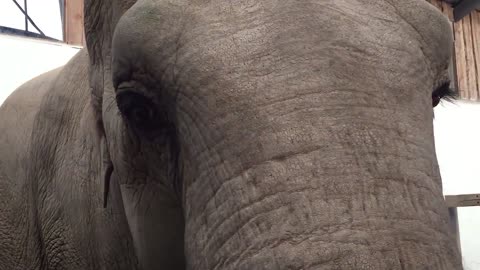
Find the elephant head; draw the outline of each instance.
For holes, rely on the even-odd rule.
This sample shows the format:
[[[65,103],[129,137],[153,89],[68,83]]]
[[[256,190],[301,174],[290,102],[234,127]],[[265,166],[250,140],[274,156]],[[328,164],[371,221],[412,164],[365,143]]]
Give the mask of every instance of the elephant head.
[[[86,32],[90,61],[90,82],[102,148],[105,179],[119,185],[126,215],[138,258],[144,269],[213,269],[462,269],[459,255],[448,231],[448,221],[433,141],[432,108],[445,88],[452,41],[450,26],[445,18],[424,0],[288,1],[204,1],[134,0],[86,1]]]

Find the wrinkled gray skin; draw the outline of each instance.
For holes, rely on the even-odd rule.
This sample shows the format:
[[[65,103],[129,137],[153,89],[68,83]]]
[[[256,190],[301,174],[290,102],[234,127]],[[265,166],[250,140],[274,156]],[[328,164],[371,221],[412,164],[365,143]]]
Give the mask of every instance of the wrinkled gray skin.
[[[87,49],[82,51],[65,66],[30,81],[14,92],[0,109],[0,269],[272,269],[425,269],[444,270],[461,269],[461,259],[450,235],[433,140],[431,92],[444,81],[452,44],[450,25],[442,15],[422,0],[348,0],[260,1],[188,0],[91,1],[85,1]],[[111,184],[107,210],[102,207],[105,174]]]

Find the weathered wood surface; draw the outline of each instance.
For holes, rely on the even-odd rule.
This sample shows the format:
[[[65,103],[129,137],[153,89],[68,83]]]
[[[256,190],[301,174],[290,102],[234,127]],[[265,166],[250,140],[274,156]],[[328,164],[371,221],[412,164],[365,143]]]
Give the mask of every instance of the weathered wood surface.
[[[84,23],[83,9],[84,5],[83,6],[84,0],[65,0],[65,35],[64,39],[66,43],[73,45],[85,46]]]
[[[455,43],[454,61],[456,86],[462,99],[480,101],[480,11],[477,10],[466,16],[461,20],[457,22],[453,22],[453,10],[448,3],[438,0],[426,0],[444,13],[450,20],[453,28]]]
[[[457,207],[476,206],[480,206],[480,194],[467,194],[465,195],[449,195],[445,196],[445,200],[448,207]]]

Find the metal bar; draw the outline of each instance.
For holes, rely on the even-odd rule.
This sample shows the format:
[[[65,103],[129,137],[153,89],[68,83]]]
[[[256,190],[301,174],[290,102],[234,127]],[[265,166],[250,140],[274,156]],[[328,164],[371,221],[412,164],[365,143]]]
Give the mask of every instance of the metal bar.
[[[458,217],[457,208],[455,207],[450,207],[452,208],[448,208],[449,216],[450,221],[449,222],[450,229],[455,238],[458,250],[460,253],[461,255],[461,246],[460,235]]]
[[[9,35],[22,36],[33,38],[37,38],[54,42],[61,42],[63,41],[59,40],[46,36],[43,36],[39,34],[32,32],[28,32],[24,30],[11,28],[2,26],[0,26],[0,34],[5,34]]]
[[[24,5],[25,13],[28,14],[27,1],[28,0],[24,0]],[[28,19],[26,15],[25,16],[25,30],[28,31]]]
[[[17,2],[16,0],[12,0],[15,4],[21,11],[26,17],[28,20],[42,36],[46,36],[45,35],[36,25],[33,21],[23,9]]]
[[[65,42],[66,38],[65,27],[66,27],[65,22],[65,0],[59,0],[59,4],[61,17],[62,27],[62,38]]]
[[[454,21],[456,22],[460,20],[464,17],[471,13],[474,9],[480,8],[480,0],[464,0],[455,5],[454,10]]]

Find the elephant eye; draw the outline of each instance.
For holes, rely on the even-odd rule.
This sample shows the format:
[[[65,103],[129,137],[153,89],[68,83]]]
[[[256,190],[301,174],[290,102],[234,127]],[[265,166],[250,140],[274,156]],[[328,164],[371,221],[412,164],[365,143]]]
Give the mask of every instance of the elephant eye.
[[[451,88],[450,87],[450,81],[447,81],[439,86],[436,90],[432,92],[432,107],[436,107],[442,99],[449,101],[451,101],[455,99],[457,95],[455,91]]]
[[[153,115],[154,115],[153,111],[147,107],[143,107],[137,106],[138,107],[133,107],[127,114],[131,116],[129,117],[133,120],[132,121],[138,124],[145,124],[149,123],[153,119]]]
[[[117,105],[122,115],[127,121],[128,124],[131,125],[137,129],[143,131],[148,131],[156,127],[156,122],[158,119],[158,112],[153,102],[143,95],[135,92],[131,90],[120,90],[116,97]]]

